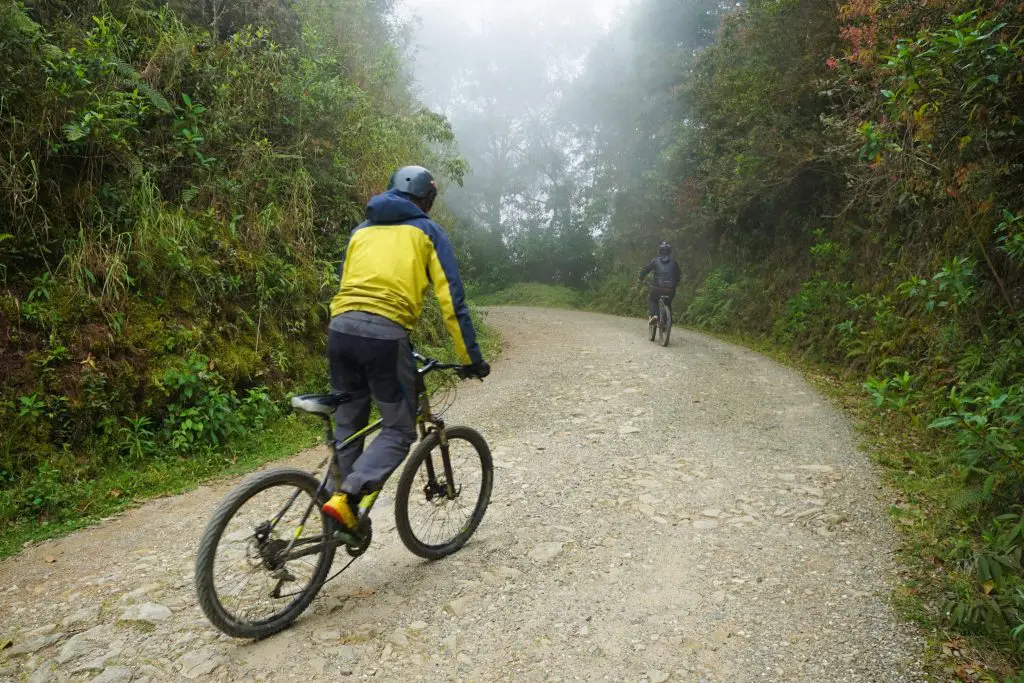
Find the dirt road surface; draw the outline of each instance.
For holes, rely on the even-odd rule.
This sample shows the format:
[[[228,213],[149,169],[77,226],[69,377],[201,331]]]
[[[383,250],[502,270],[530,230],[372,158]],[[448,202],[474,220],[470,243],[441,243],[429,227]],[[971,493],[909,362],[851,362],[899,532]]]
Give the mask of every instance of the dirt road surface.
[[[797,374],[746,350],[677,329],[669,349],[646,341],[643,321],[550,310],[498,309],[489,316],[507,339],[507,350],[489,382],[464,384],[448,422],[474,426],[488,438],[497,470],[491,507],[472,543],[451,558],[432,564],[410,555],[398,541],[387,499],[375,511],[375,546],[346,573],[329,585],[292,629],[258,643],[229,639],[212,629],[197,606],[192,583],[195,546],[211,511],[238,480],[217,482],[185,495],[156,500],[70,537],[42,544],[0,563],[0,646],[0,680],[136,682],[190,680],[231,681],[604,681],[661,682],[848,681],[892,683],[920,681],[921,637],[896,617],[887,600],[898,576],[884,493],[868,457],[856,450],[850,428]],[[312,451],[288,463],[312,467],[322,454]]]

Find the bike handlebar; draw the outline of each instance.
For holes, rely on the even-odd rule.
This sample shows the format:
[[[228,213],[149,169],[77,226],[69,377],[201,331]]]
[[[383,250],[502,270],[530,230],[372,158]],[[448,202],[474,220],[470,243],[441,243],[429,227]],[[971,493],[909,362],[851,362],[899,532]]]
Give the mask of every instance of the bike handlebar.
[[[442,363],[441,361],[424,356],[416,352],[413,352],[413,358],[423,366],[417,369],[422,376],[436,370],[452,370],[456,371],[460,378],[465,379],[470,376],[466,373],[466,366],[459,364]]]

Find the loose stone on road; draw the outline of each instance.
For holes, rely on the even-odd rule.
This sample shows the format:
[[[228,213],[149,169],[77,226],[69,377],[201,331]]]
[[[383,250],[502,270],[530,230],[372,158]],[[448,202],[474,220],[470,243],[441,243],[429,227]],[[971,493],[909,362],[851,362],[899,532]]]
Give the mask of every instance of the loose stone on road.
[[[408,553],[397,538],[386,496],[375,511],[375,545],[347,572],[327,586],[293,628],[262,642],[232,641],[208,625],[196,603],[192,582],[195,547],[211,511],[238,480],[214,483],[187,494],[155,501],[64,539],[40,544],[0,564],[0,680],[121,682],[329,680],[731,682],[771,681],[897,683],[920,681],[921,637],[895,616],[887,601],[898,573],[879,477],[855,447],[849,427],[797,374],[749,351],[677,329],[668,349],[647,341],[644,322],[561,310],[497,309],[489,314],[509,344],[486,384],[464,383],[448,422],[473,426],[489,440],[496,463],[492,505],[471,543],[452,558],[429,564]],[[322,453],[302,453],[289,464],[314,467]]]

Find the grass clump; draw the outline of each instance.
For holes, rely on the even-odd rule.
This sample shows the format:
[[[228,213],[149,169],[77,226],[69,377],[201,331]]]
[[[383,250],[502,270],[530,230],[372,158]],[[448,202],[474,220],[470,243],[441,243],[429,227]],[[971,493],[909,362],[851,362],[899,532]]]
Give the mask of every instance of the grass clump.
[[[562,308],[566,309],[579,308],[583,305],[583,296],[581,292],[565,286],[528,282],[520,282],[491,293],[478,295],[475,300],[478,305],[485,306],[529,306],[549,308]]]

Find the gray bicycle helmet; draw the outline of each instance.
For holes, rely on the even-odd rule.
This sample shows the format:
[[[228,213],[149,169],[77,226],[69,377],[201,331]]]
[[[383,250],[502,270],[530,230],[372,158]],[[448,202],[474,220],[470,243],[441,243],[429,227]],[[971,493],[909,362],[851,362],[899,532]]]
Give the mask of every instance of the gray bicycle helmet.
[[[392,175],[388,189],[399,191],[419,199],[433,199],[438,194],[437,185],[432,174],[426,168],[414,165],[400,168]]]

